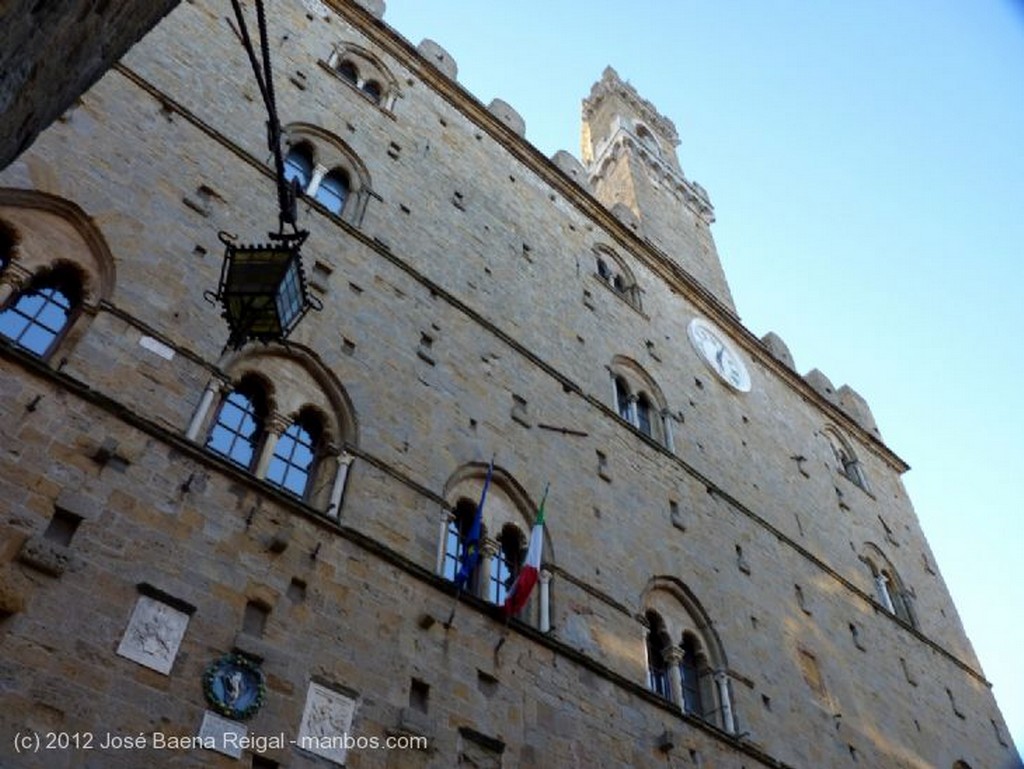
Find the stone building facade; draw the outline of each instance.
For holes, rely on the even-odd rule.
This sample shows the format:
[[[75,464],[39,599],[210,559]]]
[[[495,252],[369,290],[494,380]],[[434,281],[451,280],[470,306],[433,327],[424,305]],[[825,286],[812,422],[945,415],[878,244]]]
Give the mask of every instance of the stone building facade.
[[[222,230],[257,241],[276,223],[276,202],[257,87],[219,4],[183,2],[0,177],[0,431],[0,735],[5,766],[502,767],[1012,767],[1020,762],[900,480],[907,466],[883,441],[864,399],[815,370],[802,377],[776,334],[758,340],[738,320],[709,228],[714,218],[707,192],[679,167],[674,125],[609,68],[584,100],[582,161],[563,151],[548,159],[524,140],[524,120],[504,101],[484,105],[458,85],[456,63],[437,42],[410,43],[383,22],[383,2],[280,0],[269,18],[289,176],[299,180],[307,282],[324,307],[301,322],[287,343],[224,349],[227,329],[203,293],[218,285]],[[497,606],[516,572],[548,482],[541,583],[523,613],[507,624]],[[456,605],[452,577],[493,456],[480,568]]]

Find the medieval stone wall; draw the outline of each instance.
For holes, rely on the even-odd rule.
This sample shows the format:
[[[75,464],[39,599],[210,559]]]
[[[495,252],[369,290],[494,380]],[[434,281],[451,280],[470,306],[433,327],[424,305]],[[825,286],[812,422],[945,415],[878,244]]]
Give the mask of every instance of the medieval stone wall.
[[[1006,731],[900,480],[904,462],[854,417],[832,404],[739,325],[734,315],[647,245],[570,179],[404,41],[355,5],[280,4],[271,19],[280,113],[291,134],[340,153],[360,188],[339,217],[307,199],[299,207],[307,275],[324,308],[301,322],[288,344],[225,353],[226,327],[204,296],[220,275],[219,229],[256,241],[276,224],[275,199],[258,94],[221,10],[207,3],[182,4],[0,178],[0,220],[17,233],[13,266],[47,251],[47,233],[28,214],[69,200],[83,216],[81,250],[51,258],[110,260],[111,292],[89,301],[55,351],[41,360],[3,343],[2,563],[3,741],[24,730],[195,735],[204,717],[203,670],[232,648],[258,659],[267,679],[266,705],[247,723],[250,734],[299,736],[312,684],[354,701],[353,735],[423,734],[431,740],[427,751],[349,751],[347,766],[660,766],[666,763],[726,767],[787,765],[1000,766],[1012,755]],[[339,512],[327,507],[335,454],[322,456],[317,492],[300,501],[203,448],[219,399],[244,372],[263,373],[285,418],[294,392],[323,405],[351,463]],[[541,628],[539,597],[509,629],[486,601],[465,597],[448,629],[453,587],[437,573],[441,521],[460,495],[476,497],[490,456],[498,467],[488,521],[492,536],[503,512],[527,533],[546,482],[551,628]],[[646,609],[677,616],[704,641],[703,715],[687,714],[647,689]],[[167,605],[186,626],[167,673],[119,655],[140,596]],[[686,335],[692,317],[710,318],[740,351],[753,380],[750,393],[732,391],[703,363]],[[665,407],[650,438],[618,416],[611,374],[619,370],[645,384]],[[339,77],[331,60],[337,50],[356,50],[389,76],[381,107]],[[866,561],[880,553],[903,582],[914,620],[904,623],[882,605]],[[324,759],[291,745],[256,755],[282,766],[324,766]],[[846,439],[866,480],[858,485],[839,467],[827,430]],[[200,748],[173,753],[177,766],[237,766],[236,760]],[[12,766],[81,766],[81,754],[64,753],[15,756]],[[597,259],[603,252],[629,273],[637,291],[625,292],[601,276]],[[69,543],[51,537],[55,510],[81,519]],[[139,752],[103,752],[103,766],[139,766]],[[196,417],[210,384],[222,386],[206,416]]]

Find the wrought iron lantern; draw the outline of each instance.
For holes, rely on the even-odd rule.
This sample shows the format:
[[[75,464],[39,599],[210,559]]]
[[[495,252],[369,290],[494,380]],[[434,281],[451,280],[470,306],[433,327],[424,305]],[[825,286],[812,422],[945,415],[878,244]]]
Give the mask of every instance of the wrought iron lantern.
[[[232,0],[240,39],[247,53],[267,111],[268,143],[274,161],[279,210],[279,228],[277,233],[268,233],[269,243],[250,245],[238,244],[235,236],[222,231],[218,235],[226,250],[217,292],[206,292],[206,298],[223,306],[222,314],[229,326],[228,346],[237,349],[250,340],[265,342],[284,340],[309,309],[322,310],[322,304],[308,294],[299,250],[309,234],[296,226],[296,188],[285,181],[280,125],[276,110],[263,0],[255,0],[262,64],[258,59],[238,0]]]

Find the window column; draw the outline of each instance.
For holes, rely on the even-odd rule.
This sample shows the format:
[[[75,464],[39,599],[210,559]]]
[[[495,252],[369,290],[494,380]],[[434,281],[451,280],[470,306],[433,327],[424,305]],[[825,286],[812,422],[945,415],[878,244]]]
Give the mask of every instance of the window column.
[[[327,172],[330,170],[321,164],[317,163],[314,167],[312,173],[309,183],[304,191],[306,195],[314,196]]]
[[[436,563],[436,574],[444,576],[445,559],[447,552],[448,528],[454,514],[442,505],[440,513],[438,545]]]
[[[669,677],[671,697],[672,701],[685,713],[686,711],[683,698],[682,683],[680,665],[683,661],[684,653],[681,647],[673,645],[665,649],[662,653],[663,658],[666,664]]]
[[[552,573],[546,569],[542,569],[539,574],[540,588],[540,632],[547,633],[551,630],[550,615],[550,584],[552,577]]]
[[[24,271],[22,267],[14,263],[9,263],[0,275],[0,307],[3,307],[13,295],[25,289],[29,284],[32,277],[30,273]]]
[[[723,727],[725,731],[731,734],[735,734],[735,723],[731,703],[728,681],[728,674],[723,670],[719,670],[714,673],[714,679],[718,688],[719,700],[721,704],[723,723]]]
[[[342,451],[337,457],[337,468],[331,490],[330,498],[326,513],[329,518],[337,521],[340,517],[340,509],[347,481],[348,474],[352,463],[355,457],[346,451]]]
[[[186,438],[193,441],[197,440],[199,434],[206,421],[211,407],[216,396],[222,391],[225,383],[221,380],[216,378],[211,380],[205,389],[198,407],[191,420],[186,432]]]
[[[661,415],[663,423],[665,439],[665,446],[671,453],[675,453],[674,436],[672,425],[672,416],[668,408],[662,410]]]
[[[883,605],[890,613],[895,614],[895,610],[888,587],[888,580],[885,574],[880,572],[874,578],[877,593],[880,600]]]
[[[258,461],[254,470],[254,476],[260,479],[265,478],[279,438],[284,433],[288,426],[288,422],[280,414],[272,413],[265,421],[266,431],[264,442]]]
[[[616,375],[609,366],[607,369],[609,374],[612,391],[612,400],[613,408],[617,414],[619,412],[619,388],[616,379]]]
[[[495,557],[497,557],[500,547],[498,542],[488,537],[481,540],[480,545],[480,557],[477,570],[477,584],[475,594],[487,600],[489,599],[491,574],[492,564]]]

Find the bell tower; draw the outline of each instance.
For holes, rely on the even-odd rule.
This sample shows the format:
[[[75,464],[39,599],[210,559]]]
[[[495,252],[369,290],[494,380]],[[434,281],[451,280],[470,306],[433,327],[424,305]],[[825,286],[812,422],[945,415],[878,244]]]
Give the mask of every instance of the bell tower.
[[[595,197],[610,209],[621,203],[636,217],[638,234],[655,245],[695,278],[722,303],[735,312],[733,301],[710,230],[715,215],[705,188],[685,177],[675,152],[679,141],[675,125],[608,66],[583,103],[582,114],[582,156]]]

